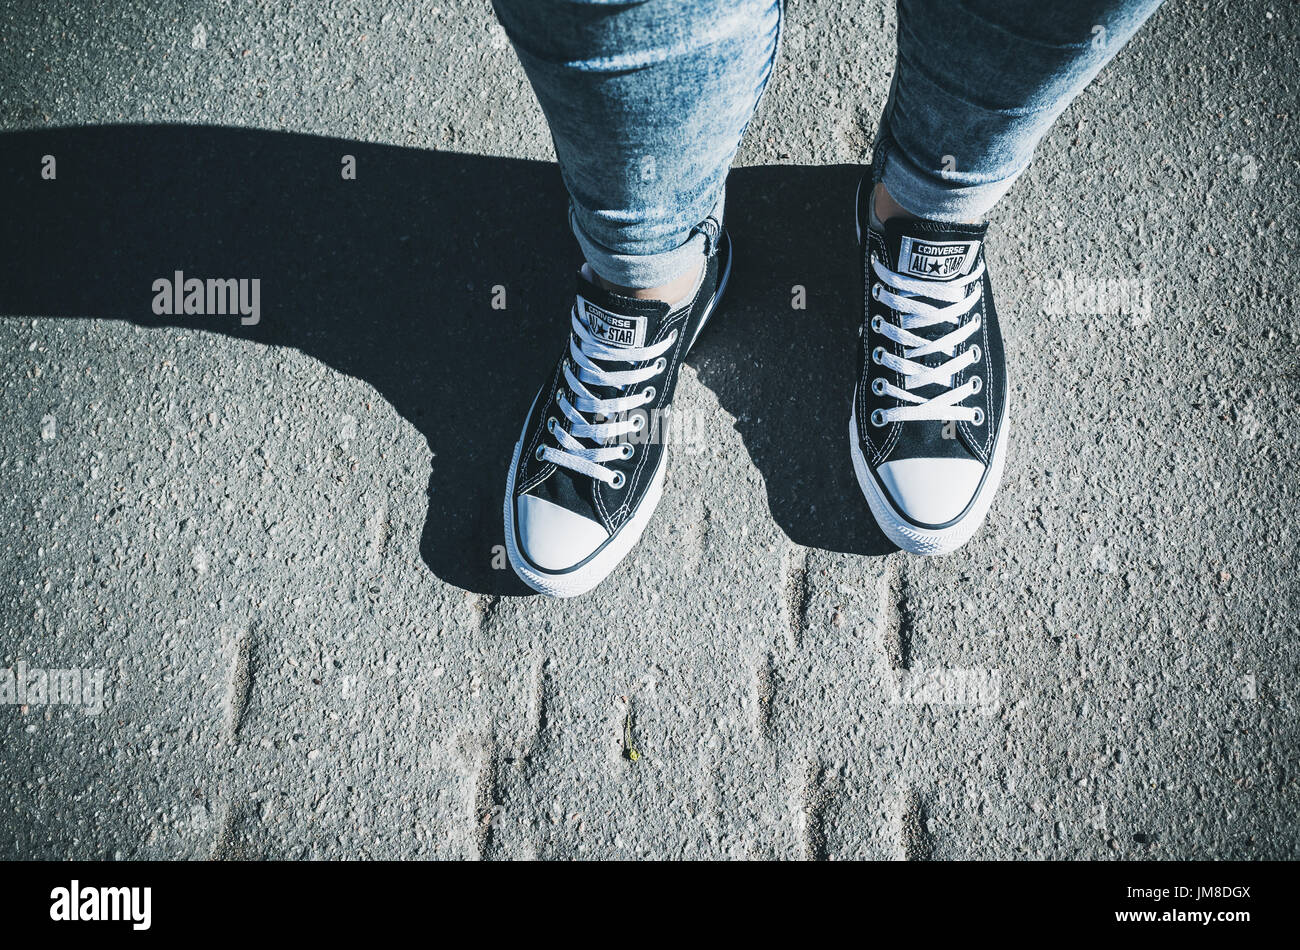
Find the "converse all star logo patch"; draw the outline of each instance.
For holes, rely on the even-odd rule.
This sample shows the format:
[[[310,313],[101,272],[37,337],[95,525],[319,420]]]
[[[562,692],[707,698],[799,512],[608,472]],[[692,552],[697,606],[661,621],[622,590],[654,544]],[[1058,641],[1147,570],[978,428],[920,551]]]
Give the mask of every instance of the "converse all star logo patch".
[[[594,336],[608,345],[618,347],[644,347],[648,320],[643,316],[624,316],[611,313],[584,300],[584,309],[589,329]]]
[[[960,242],[932,242],[904,235],[901,239],[899,254],[899,273],[929,279],[950,280],[968,272],[979,250],[980,241]]]

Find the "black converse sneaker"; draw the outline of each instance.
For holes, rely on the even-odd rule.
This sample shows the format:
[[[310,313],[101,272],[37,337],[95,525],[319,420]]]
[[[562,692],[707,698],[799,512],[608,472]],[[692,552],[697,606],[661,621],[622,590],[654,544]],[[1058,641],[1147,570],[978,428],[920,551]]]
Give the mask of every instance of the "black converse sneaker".
[[[609,574],[635,545],[658,503],[666,471],[666,412],[672,401],[683,359],[719,303],[730,273],[730,245],[725,231],[715,231],[697,289],[688,302],[674,309],[668,303],[627,298],[602,289],[580,274],[567,349],[534,401],[515,449],[507,481],[504,508],[506,543],[510,563],[519,577],[533,589],[552,596],[569,597],[588,592]]]
[[[873,178],[869,169],[859,188],[857,203],[859,242],[862,250],[865,314],[850,427],[852,460],[859,484],[882,531],[900,548],[916,554],[947,554],[966,542],[983,523],[1002,475],[1007,444],[1007,390],[1002,342],[983,253],[986,226],[893,218],[878,227],[871,216]]]

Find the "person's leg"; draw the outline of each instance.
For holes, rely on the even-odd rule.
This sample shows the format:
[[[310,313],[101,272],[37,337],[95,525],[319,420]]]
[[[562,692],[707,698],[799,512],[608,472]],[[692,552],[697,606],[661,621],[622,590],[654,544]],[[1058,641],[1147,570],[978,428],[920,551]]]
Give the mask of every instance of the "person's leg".
[[[508,474],[504,511],[507,553],[517,575],[537,591],[559,596],[583,594],[610,573],[635,544],[658,502],[666,469],[665,425],[684,357],[718,304],[730,270],[730,245],[721,226],[725,175],[773,67],[780,24],[778,0],[643,0],[639,2],[581,2],[577,0],[493,0],[544,111],[570,199],[570,222],[587,262],[579,276],[565,347],[524,422]]]
[[[776,53],[781,8],[776,0],[492,0],[546,116],[565,184],[571,196],[571,225],[589,265],[603,282],[624,289],[654,288],[699,270],[707,237],[697,228],[709,218],[721,222],[725,180],[733,157],[770,74]]]
[[[986,214],[1030,163],[1034,149],[1053,122],[1158,7],[1158,0],[898,0],[897,62],[892,88],[879,128],[873,164],[877,178],[897,205],[918,216],[945,221],[974,221]]]
[[[898,57],[894,80],[875,144],[871,170],[860,185],[857,212],[861,237],[866,309],[851,422],[851,455],[859,484],[881,529],[902,549],[922,554],[943,554],[961,545],[981,526],[999,483],[1007,451],[1007,384],[1001,332],[983,252],[987,227],[981,220],[1029,164],[1036,144],[1061,112],[1159,5],[1151,0],[898,0]]]

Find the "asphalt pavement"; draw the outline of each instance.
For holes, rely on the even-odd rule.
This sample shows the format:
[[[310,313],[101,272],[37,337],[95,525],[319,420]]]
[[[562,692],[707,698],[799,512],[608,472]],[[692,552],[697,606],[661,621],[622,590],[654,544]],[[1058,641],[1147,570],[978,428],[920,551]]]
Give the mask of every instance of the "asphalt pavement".
[[[955,555],[929,561],[895,552],[877,531],[853,478],[846,440],[859,308],[851,201],[892,69],[894,10],[885,2],[791,2],[782,60],[738,158],[727,198],[737,261],[729,298],[683,370],[678,403],[692,437],[673,458],[664,501],[636,551],[593,594],[563,603],[528,595],[512,577],[501,548],[501,491],[519,423],[564,338],[576,253],[545,121],[487,2],[137,3],[4,5],[0,15],[0,469],[0,858],[1295,858],[1300,856],[1297,517],[1297,7],[1258,1],[1169,2],[1057,123],[994,216],[987,249],[1008,348],[1012,430],[1006,477],[983,532]],[[258,316],[155,314],[153,282],[176,275],[259,280]],[[4,697],[4,670],[76,671],[77,691]]]

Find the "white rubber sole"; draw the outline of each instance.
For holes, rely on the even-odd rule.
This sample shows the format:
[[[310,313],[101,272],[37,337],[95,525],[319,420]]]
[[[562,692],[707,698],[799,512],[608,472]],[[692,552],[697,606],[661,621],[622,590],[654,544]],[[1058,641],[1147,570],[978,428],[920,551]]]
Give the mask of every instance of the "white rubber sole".
[[[602,547],[579,566],[563,572],[544,572],[529,563],[518,548],[514,520],[514,481],[528,423],[535,408],[536,397],[527,416],[514,450],[508,475],[504,504],[505,536],[508,559],[517,576],[532,589],[540,593],[559,598],[570,598],[589,592],[608,576],[630,552],[640,539],[660,501],[667,470],[668,446],[664,446],[658,467],[638,507],[629,520]],[[688,353],[715,312],[729,279],[734,250],[728,258],[710,306],[686,349]]]
[[[1007,450],[1009,423],[1004,405],[999,434],[994,446],[990,469],[966,514],[956,523],[940,529],[925,529],[912,524],[898,514],[873,477],[859,446],[857,430],[855,389],[850,421],[850,446],[855,476],[877,523],[885,535],[901,549],[921,556],[941,556],[952,552],[967,542],[982,526],[1001,481]]]
[[[667,466],[665,453],[640,505],[626,524],[581,566],[565,572],[554,573],[541,571],[530,565],[519,550],[515,540],[513,495],[514,477],[523,440],[516,447],[508,480],[505,507],[507,554],[513,570],[534,591],[558,598],[569,598],[589,592],[610,574],[638,542],[660,501]]]

